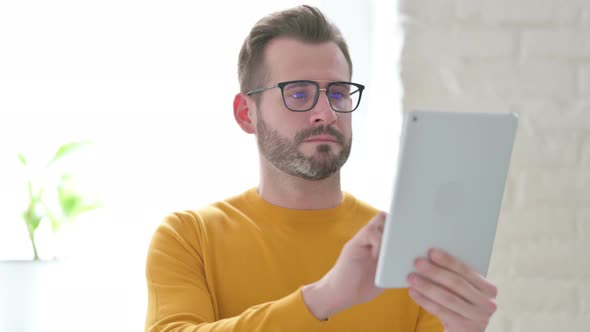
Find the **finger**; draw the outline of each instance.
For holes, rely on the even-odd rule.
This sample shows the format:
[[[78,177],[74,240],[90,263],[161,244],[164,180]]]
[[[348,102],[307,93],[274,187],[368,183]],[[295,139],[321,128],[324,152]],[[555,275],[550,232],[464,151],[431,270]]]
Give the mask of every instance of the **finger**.
[[[456,294],[467,302],[475,306],[486,315],[492,315],[496,310],[496,302],[487,295],[483,293],[460,275],[454,272],[450,271],[431,262],[424,258],[418,258],[415,262],[416,269],[421,275],[434,282],[444,287],[449,291]]]
[[[383,233],[379,229],[377,226],[368,229],[367,233],[368,241],[368,245],[370,246],[371,250],[372,257],[376,258],[378,257],[381,246],[382,237]]]
[[[372,219],[362,228],[358,232],[353,239],[360,241],[361,245],[365,245],[369,244],[372,236],[371,233],[382,234],[383,226],[385,219],[385,213],[381,212]]]
[[[370,254],[375,257],[379,252],[381,241],[383,225],[385,220],[385,213],[381,212],[368,222],[364,227],[360,229],[354,237],[345,245],[348,248],[355,248],[353,247],[362,248],[365,250],[370,250]]]
[[[377,230],[378,232],[382,234],[384,230],[385,221],[386,221],[387,214],[383,212],[381,212],[373,219],[374,221],[374,226]]]
[[[377,229],[381,232],[382,232],[387,214],[384,212],[379,212],[376,216],[371,219],[368,224],[369,226]]]
[[[482,292],[489,297],[494,298],[497,296],[497,287],[481,275],[469,267],[460,260],[449,254],[439,249],[431,249],[428,253],[428,258],[438,265],[459,274],[473,285],[474,287]]]
[[[415,289],[411,288],[409,292],[410,297],[419,305],[434,316],[438,317],[445,327],[445,330],[454,326],[471,326],[479,328],[485,328],[489,322],[485,320],[481,321],[472,321],[467,319],[462,315],[443,306],[431,299],[423,293]]]
[[[459,314],[469,320],[483,321],[488,320],[492,313],[483,312],[480,308],[469,303],[459,296],[443,287],[416,274],[411,274],[408,280],[411,288],[416,290],[441,306]]]
[[[379,254],[383,234],[384,224],[387,215],[383,212],[381,212],[373,218],[365,227],[364,231],[365,237],[365,245],[370,248],[372,257],[376,258]]]

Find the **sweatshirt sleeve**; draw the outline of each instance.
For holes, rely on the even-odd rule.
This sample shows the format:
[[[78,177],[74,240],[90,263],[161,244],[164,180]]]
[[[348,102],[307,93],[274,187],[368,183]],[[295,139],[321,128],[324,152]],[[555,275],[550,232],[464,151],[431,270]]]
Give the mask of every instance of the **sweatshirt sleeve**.
[[[439,319],[435,316],[431,314],[420,306],[419,310],[418,319],[416,330],[416,332],[443,332],[443,326]]]
[[[175,214],[168,217],[156,231],[149,246],[146,267],[146,274],[148,294],[148,306],[145,327],[145,332],[204,332],[213,331],[217,332],[230,331],[237,332],[294,331],[314,331],[324,323],[313,316],[303,301],[301,287],[282,298],[249,308],[236,317],[219,319],[207,281],[201,247],[198,241],[204,240],[198,229],[188,226],[181,214]]]

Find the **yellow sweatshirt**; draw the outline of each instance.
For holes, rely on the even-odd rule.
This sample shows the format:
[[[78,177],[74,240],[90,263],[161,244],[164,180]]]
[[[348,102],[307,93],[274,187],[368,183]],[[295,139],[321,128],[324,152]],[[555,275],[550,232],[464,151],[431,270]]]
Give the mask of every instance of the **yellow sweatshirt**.
[[[344,244],[379,211],[345,193],[342,203],[338,207],[324,210],[295,210],[278,207],[263,200],[253,188],[241,194],[198,210],[175,213],[166,218],[155,233],[148,251],[146,272],[148,291],[148,307],[145,331],[198,331],[271,332],[346,331],[437,332],[444,331],[439,321],[412,301],[406,289],[388,290],[373,300],[342,311],[324,321],[317,320],[304,304],[300,287],[318,280],[333,266]]]

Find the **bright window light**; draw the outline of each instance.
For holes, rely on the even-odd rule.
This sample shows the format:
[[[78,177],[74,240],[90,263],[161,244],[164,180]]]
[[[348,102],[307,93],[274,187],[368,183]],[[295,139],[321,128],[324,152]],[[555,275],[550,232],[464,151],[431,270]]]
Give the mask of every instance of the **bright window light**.
[[[78,140],[89,140],[94,143],[76,157],[75,170],[83,189],[100,197],[102,208],[87,214],[73,224],[55,241],[47,223],[42,224],[38,239],[42,258],[59,257],[73,263],[77,279],[63,299],[75,299],[84,303],[62,303],[75,312],[63,329],[101,331],[113,328],[118,331],[139,331],[143,329],[146,302],[144,269],[147,246],[154,231],[165,215],[173,211],[196,208],[241,192],[258,184],[258,158],[254,137],[243,133],[233,119],[232,102],[237,90],[237,56],[243,40],[251,27],[263,14],[300,4],[294,1],[113,1],[71,1],[4,1],[0,6],[0,260],[30,259],[32,254],[21,215],[27,201],[26,174],[16,155],[23,152],[32,166],[31,171],[39,170],[61,144]],[[321,8],[340,27],[350,45],[355,71],[353,79],[368,86],[360,106],[353,116],[355,138],[351,158],[343,170],[343,189],[380,208],[388,209],[399,134],[401,103],[397,66],[401,36],[398,32],[395,4],[388,1],[319,1],[306,1]]]

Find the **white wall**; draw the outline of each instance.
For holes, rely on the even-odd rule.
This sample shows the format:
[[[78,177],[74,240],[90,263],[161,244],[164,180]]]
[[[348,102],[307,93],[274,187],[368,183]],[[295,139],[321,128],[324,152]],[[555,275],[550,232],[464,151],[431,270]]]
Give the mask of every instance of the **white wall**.
[[[521,119],[489,277],[499,285],[498,310],[488,331],[495,332],[590,331],[590,2],[586,0],[516,0],[401,0],[400,11],[405,17],[405,42],[402,58],[402,78],[404,93],[404,109],[439,109],[481,112],[517,112]]]

